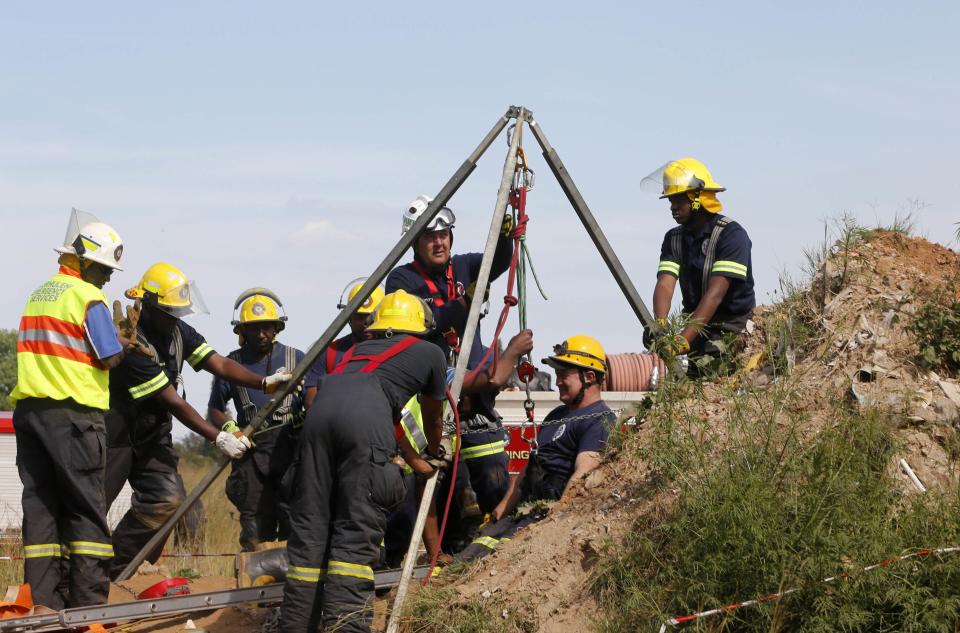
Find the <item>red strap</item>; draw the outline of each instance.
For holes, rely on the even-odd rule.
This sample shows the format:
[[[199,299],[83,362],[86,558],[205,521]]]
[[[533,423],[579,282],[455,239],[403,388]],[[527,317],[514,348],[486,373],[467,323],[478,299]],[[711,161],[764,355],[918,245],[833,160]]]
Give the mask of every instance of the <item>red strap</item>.
[[[343,372],[347,364],[354,361],[364,360],[368,362],[360,369],[360,373],[371,373],[386,361],[404,351],[420,341],[421,340],[413,336],[408,336],[378,354],[353,355],[354,347],[352,347],[345,353],[337,367],[330,373],[334,374],[338,374]]]
[[[336,362],[337,350],[332,343],[327,347],[326,354],[326,367],[327,373],[333,373],[336,366]]]
[[[448,262],[447,268],[445,274],[447,289],[446,298],[445,300],[436,284],[427,271],[418,261],[414,260],[413,265],[415,269],[424,281],[433,299],[434,306],[441,307],[448,301],[453,301],[457,298],[456,285],[454,278],[452,266],[452,262]]]

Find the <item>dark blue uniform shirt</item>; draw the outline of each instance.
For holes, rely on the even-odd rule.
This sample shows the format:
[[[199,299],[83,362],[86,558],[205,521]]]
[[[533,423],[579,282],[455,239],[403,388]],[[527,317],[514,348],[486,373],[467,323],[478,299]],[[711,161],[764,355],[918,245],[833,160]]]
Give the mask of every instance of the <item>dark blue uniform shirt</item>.
[[[258,354],[251,353],[242,348],[231,353],[231,357],[245,367],[257,374],[266,376],[272,374],[281,367],[286,366],[286,346],[280,343],[275,343],[271,355],[260,358]],[[209,407],[221,411],[226,411],[228,401],[232,399],[236,411],[238,424],[242,427],[250,422],[239,398],[238,390],[242,388],[219,377],[214,377],[208,404]],[[272,397],[257,389],[245,388],[251,402],[258,409],[266,405]],[[293,411],[300,411],[303,407],[301,391],[296,391],[292,403]],[[300,362],[304,356],[304,352],[295,349],[296,364]],[[286,367],[291,372],[295,367]]]
[[[681,290],[683,311],[692,314],[703,297],[702,277],[709,239],[716,223],[723,215],[710,213],[706,222],[697,232],[691,232],[684,226],[677,226],[667,232],[662,243],[658,274],[668,274],[678,277]],[[709,276],[720,275],[730,279],[732,284],[720,304],[712,321],[717,322],[750,313],[756,305],[751,260],[751,242],[745,230],[736,221],[732,221],[721,231],[716,248],[714,262],[709,272]],[[672,246],[673,237],[677,232],[681,237],[681,253],[674,253]]]
[[[328,346],[311,366],[306,375],[304,383],[305,388],[316,387],[320,378],[328,373],[339,364],[347,350],[354,346],[355,342],[351,332],[332,342]],[[327,367],[330,360],[330,349],[334,349],[333,360],[333,367]]]
[[[567,481],[574,474],[577,455],[582,452],[601,452],[605,446],[608,436],[608,426],[613,423],[615,416],[602,400],[577,410],[572,410],[566,405],[562,405],[552,410],[544,419],[544,425],[539,430],[538,438],[539,450],[536,457],[539,464],[547,474],[562,475]]]

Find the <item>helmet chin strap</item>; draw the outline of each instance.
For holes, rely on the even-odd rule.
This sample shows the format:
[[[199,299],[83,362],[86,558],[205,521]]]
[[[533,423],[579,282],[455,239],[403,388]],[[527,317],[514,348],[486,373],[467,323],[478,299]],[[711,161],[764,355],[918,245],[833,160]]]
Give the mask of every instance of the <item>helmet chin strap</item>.
[[[572,401],[571,405],[575,406],[579,405],[582,401],[585,395],[585,391],[588,386],[585,380],[585,373],[583,368],[578,368],[578,372],[581,384],[581,387],[578,393]]]

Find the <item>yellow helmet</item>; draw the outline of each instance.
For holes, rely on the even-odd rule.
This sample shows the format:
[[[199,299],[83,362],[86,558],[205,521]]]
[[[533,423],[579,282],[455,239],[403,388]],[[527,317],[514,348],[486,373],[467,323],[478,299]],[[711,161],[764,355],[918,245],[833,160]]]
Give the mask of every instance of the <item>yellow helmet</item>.
[[[207,314],[208,310],[194,281],[189,281],[181,270],[169,263],[159,262],[154,264],[145,272],[138,285],[125,291],[125,296],[130,299],[141,299],[144,304],[154,306],[173,316],[180,318],[195,314]]]
[[[356,296],[367,280],[367,277],[360,277],[352,281],[346,286],[341,294],[337,307],[342,310]],[[380,286],[376,286],[366,301],[357,308],[356,314],[372,314],[385,296],[385,290]]]
[[[703,163],[696,159],[688,157],[670,161],[641,181],[641,187],[649,190],[655,187],[662,187],[660,198],[665,198],[678,194],[692,192],[718,192],[725,191],[725,187],[714,181],[711,173]]]
[[[584,335],[575,335],[554,346],[554,354],[542,360],[543,363],[555,368],[562,368],[566,366],[573,366],[585,369],[589,369],[599,372],[606,373],[607,369],[606,355],[600,343],[595,338]]]
[[[277,332],[283,331],[287,319],[281,300],[269,289],[261,287],[254,287],[242,292],[235,302],[233,319],[231,323],[234,327],[234,333],[239,333],[239,326],[244,323],[261,322],[275,322],[277,326]],[[236,313],[239,307],[240,315],[238,320]]]
[[[423,334],[433,330],[435,326],[432,312],[427,304],[420,297],[408,293],[403,290],[398,290],[385,296],[380,302],[374,314],[372,323],[368,326],[367,331],[384,331],[403,332],[413,334]]]

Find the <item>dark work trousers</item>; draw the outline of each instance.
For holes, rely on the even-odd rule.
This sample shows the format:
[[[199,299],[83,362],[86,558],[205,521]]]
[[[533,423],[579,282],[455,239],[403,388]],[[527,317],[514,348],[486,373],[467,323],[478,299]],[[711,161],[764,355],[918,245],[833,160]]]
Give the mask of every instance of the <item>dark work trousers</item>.
[[[108,573],[113,552],[107,520],[104,487],[104,472],[107,455],[103,411],[79,405],[73,401],[27,398],[18,402],[13,415],[17,449],[17,466],[23,486],[22,504],[23,516],[22,534],[25,552],[24,580],[30,584],[35,604],[57,609],[106,603],[109,590]],[[61,544],[69,554],[69,558],[61,558]]]
[[[404,473],[403,478],[406,492],[403,500],[399,508],[389,515],[385,530],[384,543],[384,553],[380,566],[384,568],[394,568],[400,566],[408,548],[419,508],[417,500],[417,485],[416,476],[412,473]]]
[[[390,460],[397,453],[392,410],[376,377],[371,373],[342,374],[335,391],[331,390],[315,400],[302,429],[298,457],[296,481],[292,495],[288,547],[290,563],[285,586],[279,629],[283,633],[313,632],[321,621],[325,628],[343,633],[368,632],[372,621],[374,584],[373,566],[377,564],[388,515],[403,501],[405,489],[400,468]]]
[[[481,531],[480,535],[475,538],[472,543],[453,557],[459,562],[475,560],[490,554],[502,543],[509,541],[517,531],[544,518],[545,514],[531,514],[519,519],[511,517],[505,517],[499,521],[488,526]]]
[[[241,459],[233,461],[231,473],[226,483],[226,495],[240,513],[240,545],[243,551],[255,551],[259,543],[287,539],[289,532],[289,507],[282,492],[281,479],[292,461],[295,447],[295,437],[293,429],[289,426],[282,427],[278,426],[258,434],[254,439],[256,446],[252,451],[248,451]]]
[[[733,349],[721,350],[715,343],[730,335],[735,337],[741,334],[746,330],[747,323],[753,312],[742,315],[732,316],[716,315],[694,340],[691,346],[690,357],[709,356],[716,358],[723,356],[731,357],[739,350]],[[688,375],[694,378],[699,377],[700,369],[696,363],[690,363],[688,370]]]
[[[496,432],[471,433],[463,435],[463,456],[469,471],[470,484],[476,496],[478,505],[483,514],[491,513],[509,489],[509,476],[507,468],[508,457],[503,447],[505,437],[504,430]]]
[[[173,446],[171,436],[168,432],[145,442],[134,445],[109,446],[106,485],[108,502],[112,503],[128,480],[133,491],[130,510],[124,515],[113,534],[113,543],[115,554],[110,576],[115,579],[155,533],[178,508],[184,500],[186,495],[183,481],[177,469],[179,458]],[[165,544],[160,543],[147,557],[148,562],[157,562]]]

